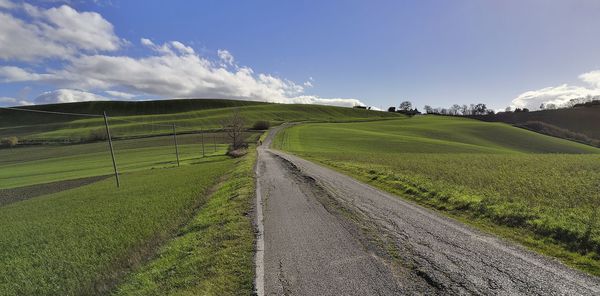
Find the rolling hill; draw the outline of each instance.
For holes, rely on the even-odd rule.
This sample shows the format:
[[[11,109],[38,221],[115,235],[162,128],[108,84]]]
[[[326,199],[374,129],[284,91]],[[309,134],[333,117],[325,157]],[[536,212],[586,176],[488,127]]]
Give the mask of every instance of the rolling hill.
[[[488,115],[468,116],[471,118],[491,122],[502,122],[507,123],[553,136],[569,139],[600,147],[600,105],[589,105],[579,105],[572,108],[549,110],[544,110],[532,112],[503,112],[492,115]]]
[[[245,119],[246,126],[250,127],[257,120],[267,120],[275,124],[290,121],[320,121],[329,122],[380,119],[385,118],[398,118],[403,116],[391,113],[349,108],[315,105],[289,104],[278,104],[218,99],[187,99],[185,100],[170,100],[131,102],[89,102],[31,106],[26,108],[47,111],[92,114],[101,114],[104,109],[110,117],[111,130],[116,137],[129,137],[172,132],[170,124],[177,124],[179,132],[196,131],[203,129],[220,129],[222,120],[227,117],[237,108]],[[0,137],[18,136],[22,141],[49,141],[62,142],[67,141],[76,142],[87,137],[94,131],[105,128],[102,117],[81,117],[66,115],[47,114],[0,109]]]

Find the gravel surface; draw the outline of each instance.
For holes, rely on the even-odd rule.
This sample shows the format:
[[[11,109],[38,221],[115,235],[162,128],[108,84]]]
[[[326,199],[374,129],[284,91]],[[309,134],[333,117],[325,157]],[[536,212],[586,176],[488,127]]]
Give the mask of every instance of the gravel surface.
[[[280,129],[276,127],[260,149],[257,168],[264,213],[264,288],[266,295],[374,295],[419,294],[459,295],[474,294],[497,295],[600,295],[600,280],[569,268],[557,261],[473,229],[458,222],[384,192],[332,170],[292,155],[268,149],[272,136]],[[376,228],[375,233],[395,249],[393,258],[379,251],[363,229]]]

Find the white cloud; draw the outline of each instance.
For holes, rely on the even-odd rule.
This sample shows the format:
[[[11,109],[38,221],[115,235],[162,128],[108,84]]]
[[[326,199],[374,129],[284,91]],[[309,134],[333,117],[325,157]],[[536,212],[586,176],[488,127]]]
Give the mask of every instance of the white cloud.
[[[531,110],[538,110],[541,104],[553,104],[559,107],[564,106],[571,100],[589,97],[600,96],[600,71],[592,71],[580,75],[579,78],[590,85],[590,87],[576,86],[565,84],[557,86],[543,88],[538,90],[528,91],[521,94],[512,101],[511,108],[527,108]]]
[[[0,105],[8,106],[25,105],[32,105],[32,103],[28,101],[10,97],[0,97]]]
[[[218,60],[210,60],[201,56],[191,47],[179,41],[171,41],[158,45],[148,38],[140,38],[140,44],[153,50],[150,54],[140,57],[134,57],[110,53],[119,50],[126,42],[115,35],[113,25],[96,12],[79,12],[66,5],[47,9],[27,4],[19,4],[20,10],[13,15],[0,9],[0,60],[32,62],[23,67],[10,65],[0,66],[0,83],[29,82],[53,86],[58,90],[43,93],[35,99],[36,103],[72,102],[87,100],[104,100],[108,98],[99,94],[103,93],[112,98],[125,99],[135,99],[139,96],[193,98],[224,98],[284,103],[302,103],[353,106],[361,103],[357,99],[323,98],[305,94],[305,89],[313,86],[313,77],[301,84],[265,73],[255,73],[251,68],[237,65],[231,52],[223,49],[217,50]],[[39,59],[58,58],[57,64],[40,64]],[[11,6],[12,2],[1,0],[0,5]]]
[[[113,91],[109,90],[104,92],[108,94],[108,95],[115,98],[126,99],[132,99],[136,97],[137,97],[137,95],[129,93],[117,91]]]
[[[582,74],[579,77],[581,80],[597,88],[600,88],[600,70],[595,70],[597,71],[593,71]]]
[[[184,45],[175,41],[158,46],[147,39],[142,39],[141,43],[153,48],[156,53],[147,57],[135,58],[124,56],[92,55],[73,58],[67,66],[62,69],[54,70],[42,74],[34,73],[15,67],[0,67],[0,77],[12,81],[27,81],[50,82],[65,88],[110,91],[116,89],[123,89],[131,92],[165,97],[210,98],[225,98],[283,103],[304,103],[351,106],[361,103],[355,99],[325,99],[314,96],[303,95],[304,87],[291,81],[266,74],[257,74],[249,67],[237,67],[231,70],[201,57]]]
[[[97,101],[110,100],[108,98],[88,92],[80,90],[70,89],[57,89],[57,90],[45,92],[38,96],[35,100],[35,104],[42,104],[65,103],[79,102],[86,101]]]
[[[0,12],[0,59],[11,60],[33,61],[42,58],[53,58],[66,59],[81,51],[87,52],[112,51],[119,49],[124,42],[115,35],[112,24],[103,18],[100,14],[93,12],[79,12],[66,5],[48,9],[41,8],[28,4],[23,4],[22,8],[31,19],[26,21],[8,13]]]
[[[227,50],[219,49],[217,52],[219,59],[226,65],[228,65],[233,66],[235,61],[233,55]]]
[[[16,5],[10,1],[8,0],[0,0],[0,9],[12,9],[16,7]]]

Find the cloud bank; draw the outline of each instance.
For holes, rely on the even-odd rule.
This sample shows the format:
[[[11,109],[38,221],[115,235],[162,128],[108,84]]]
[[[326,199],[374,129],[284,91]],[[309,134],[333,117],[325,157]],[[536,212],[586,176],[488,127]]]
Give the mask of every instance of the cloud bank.
[[[565,84],[557,86],[543,88],[538,90],[528,91],[523,93],[513,100],[511,106],[513,108],[527,108],[531,110],[538,110],[541,104],[547,105],[553,104],[559,107],[566,106],[572,99],[579,99],[592,98],[600,95],[600,70],[596,70],[579,75],[580,80],[588,84],[588,86],[576,86]]]
[[[217,50],[218,60],[211,60],[196,53],[192,47],[178,41],[171,41],[159,44],[148,38],[141,38],[138,45],[148,49],[145,56],[129,56],[116,54],[121,47],[135,45],[116,36],[112,24],[96,12],[79,12],[66,5],[56,8],[44,9],[27,4],[20,6],[4,0],[0,0],[0,7],[9,7],[9,10],[0,10],[0,23],[7,24],[0,26],[0,40],[7,40],[11,42],[0,42],[0,60],[31,62],[33,70],[21,65],[0,65],[0,81],[5,83],[26,82],[52,86],[59,89],[44,93],[35,99],[36,104],[117,98],[126,99],[148,96],[167,98],[223,98],[281,103],[320,104],[351,107],[362,103],[358,99],[335,98],[323,98],[305,94],[305,89],[313,86],[311,81],[299,83],[264,73],[255,73],[252,68],[237,64],[233,55],[226,49]],[[34,63],[45,59],[59,60],[59,65],[52,68],[36,69]],[[9,13],[19,9],[25,11],[28,18],[23,20]],[[106,93],[109,97],[98,95]]]

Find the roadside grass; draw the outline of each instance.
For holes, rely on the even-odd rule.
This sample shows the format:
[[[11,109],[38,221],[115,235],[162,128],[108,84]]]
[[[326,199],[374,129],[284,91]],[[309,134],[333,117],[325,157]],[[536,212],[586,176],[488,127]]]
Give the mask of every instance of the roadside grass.
[[[107,142],[98,142],[88,144],[35,147],[26,147],[11,149],[0,149],[0,188],[11,188],[36,184],[93,176],[113,174],[112,162]],[[121,173],[143,170],[177,166],[175,151],[172,136],[115,141],[114,146],[118,168]],[[180,163],[186,165],[201,162],[211,162],[223,159],[227,146],[223,135],[219,138],[212,138],[207,134],[205,138],[205,157],[202,157],[202,151],[200,135],[178,135]],[[260,133],[246,133],[247,140],[254,142]]]
[[[527,246],[558,258],[570,265],[600,276],[600,228],[596,217],[600,202],[600,149],[533,133],[501,124],[492,124],[457,118],[422,117],[406,120],[341,124],[309,124],[291,127],[281,132],[275,140],[275,147],[319,162],[380,188],[441,211],[478,227],[518,241]]]
[[[160,248],[157,257],[128,277],[117,289],[115,295],[253,295],[253,268],[254,238],[250,215],[255,188],[253,170],[256,157],[256,149],[249,149],[249,154],[238,160],[238,164],[229,178],[223,182],[198,213],[180,232],[177,237]]]

